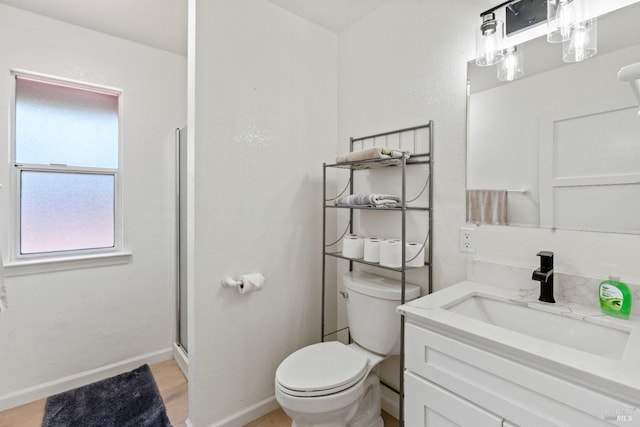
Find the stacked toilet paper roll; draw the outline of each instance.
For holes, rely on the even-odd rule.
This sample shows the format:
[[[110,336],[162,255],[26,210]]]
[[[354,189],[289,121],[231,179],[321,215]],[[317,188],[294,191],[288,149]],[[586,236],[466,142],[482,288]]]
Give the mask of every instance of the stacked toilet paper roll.
[[[397,239],[386,239],[380,243],[380,265],[393,268],[398,268],[402,266],[402,248],[401,241]]]
[[[424,265],[425,261],[424,248],[422,243],[408,242],[406,245],[405,255],[406,267],[420,267]]]
[[[365,238],[364,243],[364,260],[368,262],[379,263],[380,261],[380,249],[381,239],[374,237],[368,237],[370,238]]]
[[[383,239],[376,237],[363,237],[353,234],[345,236],[342,240],[342,255],[347,258],[360,259],[373,263],[378,263],[382,266],[393,268],[398,268],[402,267],[402,243],[400,239]],[[425,251],[422,243],[416,242],[407,242],[405,249],[405,267],[420,267],[424,265],[425,259]]]
[[[402,245],[400,239],[387,239],[380,243],[379,261],[380,265],[393,268],[400,268],[402,265]],[[423,266],[425,261],[424,250],[422,243],[410,242],[406,243],[405,256],[405,267],[419,267]]]
[[[358,259],[363,258],[364,254],[364,240],[362,237],[355,235],[347,235],[343,240],[342,255],[346,257],[351,258]]]

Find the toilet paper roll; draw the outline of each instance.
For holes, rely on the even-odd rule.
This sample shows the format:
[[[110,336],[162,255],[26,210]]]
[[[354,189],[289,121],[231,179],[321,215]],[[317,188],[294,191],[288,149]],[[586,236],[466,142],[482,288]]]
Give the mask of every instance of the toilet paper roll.
[[[259,273],[254,273],[252,274],[248,274],[242,275],[242,279],[241,284],[237,286],[239,294],[244,294],[248,292],[258,291],[262,289],[265,281],[265,279],[263,275]]]
[[[361,237],[353,235],[349,235],[343,239],[342,255],[346,257],[356,259],[363,258],[364,254],[364,239]]]
[[[376,263],[380,262],[380,247],[381,239],[374,237],[366,238],[364,242],[364,260],[368,262],[372,262]]]
[[[423,266],[425,262],[425,258],[423,244],[414,242],[408,242],[406,245],[405,255],[406,267],[419,267]]]
[[[402,266],[402,245],[399,239],[388,239],[380,242],[380,265],[393,268],[398,268]]]

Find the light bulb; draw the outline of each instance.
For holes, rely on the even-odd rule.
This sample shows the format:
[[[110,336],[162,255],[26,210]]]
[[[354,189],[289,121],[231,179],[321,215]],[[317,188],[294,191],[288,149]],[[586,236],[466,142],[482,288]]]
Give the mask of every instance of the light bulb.
[[[496,56],[497,54],[498,44],[494,35],[485,36],[485,47],[486,53],[485,55],[487,64],[495,64],[497,61]]]
[[[576,29],[573,35],[570,39],[570,49],[575,50],[575,57],[577,61],[581,61],[585,59],[586,54],[586,50],[585,46],[589,43],[589,36],[584,27],[580,26],[576,28]]]
[[[497,78],[501,81],[512,81],[524,76],[523,59],[522,50],[517,47],[519,46],[513,46],[504,50],[504,54],[503,61],[498,65]]]

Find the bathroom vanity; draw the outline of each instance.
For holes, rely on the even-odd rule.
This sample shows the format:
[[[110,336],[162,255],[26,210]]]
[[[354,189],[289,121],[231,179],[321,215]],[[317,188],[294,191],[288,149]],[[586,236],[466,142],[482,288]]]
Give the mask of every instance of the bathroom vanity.
[[[516,291],[465,281],[399,307],[398,311],[406,316],[405,337],[405,418],[407,426],[544,426],[640,426],[640,318],[632,316],[629,321],[602,315],[598,308],[573,304],[546,304]]]

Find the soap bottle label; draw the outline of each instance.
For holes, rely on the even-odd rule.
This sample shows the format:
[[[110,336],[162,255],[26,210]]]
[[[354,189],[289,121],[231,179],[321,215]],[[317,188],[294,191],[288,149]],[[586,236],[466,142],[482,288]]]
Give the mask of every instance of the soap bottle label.
[[[605,284],[600,285],[600,297],[602,302],[610,309],[614,311],[620,311],[622,305],[623,299],[623,295],[621,291],[617,287]]]

